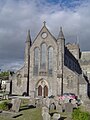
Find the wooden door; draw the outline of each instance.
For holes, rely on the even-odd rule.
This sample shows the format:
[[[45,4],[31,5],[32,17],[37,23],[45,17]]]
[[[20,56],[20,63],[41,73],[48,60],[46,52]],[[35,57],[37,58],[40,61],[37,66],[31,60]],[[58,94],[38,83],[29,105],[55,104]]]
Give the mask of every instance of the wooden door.
[[[48,88],[45,84],[44,89],[44,97],[48,96]]]
[[[43,86],[39,85],[38,90],[38,96],[42,96],[42,87]]]

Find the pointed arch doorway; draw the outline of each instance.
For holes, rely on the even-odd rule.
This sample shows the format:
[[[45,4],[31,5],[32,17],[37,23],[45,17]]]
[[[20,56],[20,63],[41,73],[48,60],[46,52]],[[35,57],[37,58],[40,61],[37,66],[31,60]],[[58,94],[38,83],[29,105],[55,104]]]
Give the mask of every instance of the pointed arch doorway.
[[[37,90],[36,88],[37,92],[36,90],[37,96],[41,96],[45,98],[46,97],[48,96],[49,89],[48,84],[44,79],[42,82],[42,80],[38,82],[37,85]]]

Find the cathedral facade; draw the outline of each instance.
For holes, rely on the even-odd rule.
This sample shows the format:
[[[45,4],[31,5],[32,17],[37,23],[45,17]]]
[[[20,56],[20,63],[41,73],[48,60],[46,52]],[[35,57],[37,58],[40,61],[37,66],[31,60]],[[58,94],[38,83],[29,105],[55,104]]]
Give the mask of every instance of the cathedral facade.
[[[32,97],[39,97],[37,96],[44,97],[54,95],[54,96],[61,95],[64,93],[69,93],[67,92],[74,93],[77,95],[82,95],[80,94],[86,95],[86,83],[84,78],[82,78],[82,71],[79,63],[80,55],[80,49],[78,44],[71,44],[69,43],[65,45],[65,38],[61,27],[57,39],[52,35],[44,23],[43,27],[42,28],[38,34],[33,42],[31,41],[30,32],[31,31],[28,31],[27,40],[26,38],[25,47],[25,55],[24,66],[19,70],[10,78],[12,81],[12,94],[23,95],[26,93],[28,95]],[[80,85],[84,85],[83,89],[81,91],[80,89]],[[80,81],[84,81],[82,82],[80,84]]]

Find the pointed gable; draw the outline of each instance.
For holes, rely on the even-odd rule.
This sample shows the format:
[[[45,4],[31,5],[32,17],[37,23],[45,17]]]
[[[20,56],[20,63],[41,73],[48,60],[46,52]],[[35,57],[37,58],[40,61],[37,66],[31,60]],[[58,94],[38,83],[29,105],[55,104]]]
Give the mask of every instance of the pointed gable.
[[[47,42],[45,43],[52,41],[55,43],[57,42],[55,37],[51,34],[47,27],[46,26],[44,21],[44,24],[42,28],[36,37],[33,42],[33,44],[37,42],[37,43],[40,42],[40,43],[43,42]]]

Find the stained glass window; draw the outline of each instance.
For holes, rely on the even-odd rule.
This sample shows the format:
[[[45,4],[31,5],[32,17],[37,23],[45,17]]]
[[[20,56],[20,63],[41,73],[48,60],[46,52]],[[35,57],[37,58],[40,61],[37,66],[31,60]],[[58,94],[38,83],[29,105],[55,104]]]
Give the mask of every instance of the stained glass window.
[[[41,66],[40,66],[42,70],[45,70],[46,68],[46,44],[44,42],[41,46]]]
[[[34,69],[33,73],[34,75],[38,75],[38,71],[39,63],[39,48],[35,48],[34,51]]]
[[[19,86],[20,88],[21,84],[21,80],[22,76],[23,75],[19,74],[17,76],[17,86]]]

